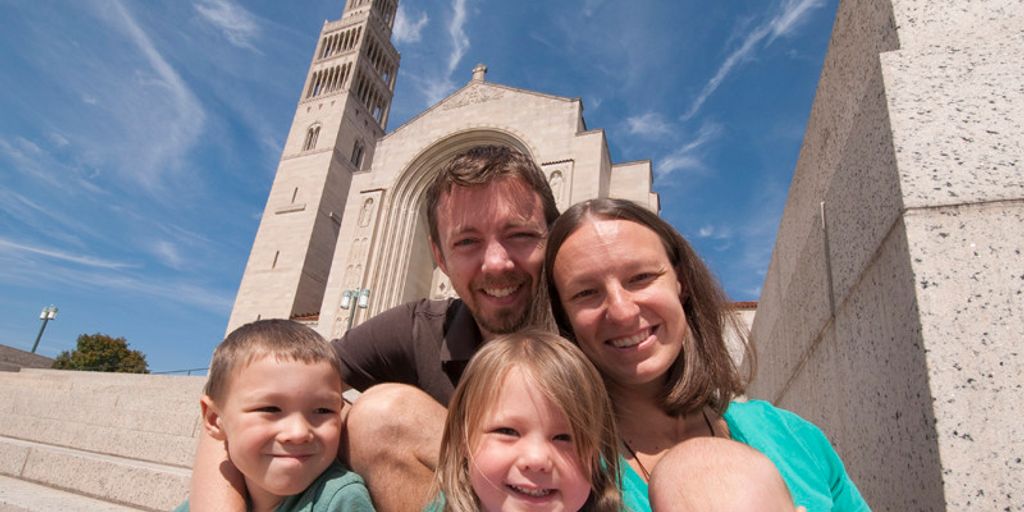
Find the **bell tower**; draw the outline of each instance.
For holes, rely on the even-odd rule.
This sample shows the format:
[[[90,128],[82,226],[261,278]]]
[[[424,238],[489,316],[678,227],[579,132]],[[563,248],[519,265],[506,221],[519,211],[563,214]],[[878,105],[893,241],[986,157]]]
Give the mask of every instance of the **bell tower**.
[[[390,41],[398,0],[347,0],[341,19],[324,22],[294,116],[227,327],[228,332],[243,324],[263,318],[289,318],[318,312],[322,302],[353,174],[367,172],[378,140],[385,133],[400,57]]]

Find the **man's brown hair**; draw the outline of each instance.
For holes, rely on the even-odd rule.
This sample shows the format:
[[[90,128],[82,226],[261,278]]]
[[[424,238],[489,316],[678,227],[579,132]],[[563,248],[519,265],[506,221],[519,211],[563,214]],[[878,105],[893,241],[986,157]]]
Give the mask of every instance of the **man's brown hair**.
[[[436,245],[441,245],[438,227],[438,209],[442,195],[449,193],[454,186],[466,187],[483,186],[501,178],[518,178],[540,196],[546,223],[549,227],[558,216],[558,209],[547,179],[537,164],[530,158],[514,148],[497,145],[478,145],[458,154],[437,173],[426,190],[427,219],[431,238]]]

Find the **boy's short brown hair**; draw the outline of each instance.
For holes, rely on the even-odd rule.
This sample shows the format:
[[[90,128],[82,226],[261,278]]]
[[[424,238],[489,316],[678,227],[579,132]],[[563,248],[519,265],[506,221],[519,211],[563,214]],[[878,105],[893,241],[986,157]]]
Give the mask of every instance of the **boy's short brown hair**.
[[[340,362],[334,348],[313,329],[294,321],[281,319],[268,319],[253,322],[242,326],[231,332],[215,350],[211,362],[204,393],[217,403],[222,401],[233,372],[247,366],[257,358],[271,356],[278,360],[295,361],[311,364],[326,362],[341,376]]]

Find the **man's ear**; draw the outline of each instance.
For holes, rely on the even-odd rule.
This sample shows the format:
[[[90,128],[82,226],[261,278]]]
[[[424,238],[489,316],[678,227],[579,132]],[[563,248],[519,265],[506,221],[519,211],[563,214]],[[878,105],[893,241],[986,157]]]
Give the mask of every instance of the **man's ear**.
[[[204,429],[213,438],[217,440],[224,441],[226,437],[223,430],[221,422],[221,415],[216,405],[208,395],[203,395],[200,402]]]
[[[442,271],[447,277],[448,273],[442,250],[434,241],[433,237],[429,237],[429,243],[433,257],[435,262]]]

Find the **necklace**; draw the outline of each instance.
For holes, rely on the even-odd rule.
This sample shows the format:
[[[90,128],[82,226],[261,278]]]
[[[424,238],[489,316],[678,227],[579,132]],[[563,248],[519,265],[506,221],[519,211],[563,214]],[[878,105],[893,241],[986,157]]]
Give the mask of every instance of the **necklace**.
[[[640,469],[643,477],[645,481],[649,482],[651,474],[642,462],[637,453],[633,448],[626,440],[625,438],[621,438],[622,442],[626,449],[636,462]],[[705,410],[701,410],[702,415],[711,437],[716,437],[714,429],[710,420]]]

